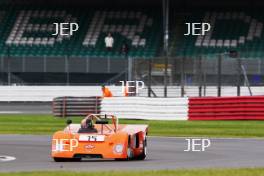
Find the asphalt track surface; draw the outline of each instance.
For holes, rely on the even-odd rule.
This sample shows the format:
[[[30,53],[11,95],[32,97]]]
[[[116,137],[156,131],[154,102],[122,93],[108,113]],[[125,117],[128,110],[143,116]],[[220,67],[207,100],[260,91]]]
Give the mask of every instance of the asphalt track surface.
[[[264,167],[264,139],[211,139],[211,146],[203,152],[185,152],[187,145],[185,138],[171,138],[149,137],[148,142],[148,155],[146,160],[142,161],[122,161],[88,160],[80,162],[55,163],[50,156],[50,136],[18,135],[0,135],[0,155],[6,155],[16,157],[16,160],[5,162],[0,162],[0,172],[21,171],[57,170],[88,171],[127,170],[151,170],[166,169],[189,168],[193,168],[242,167]]]

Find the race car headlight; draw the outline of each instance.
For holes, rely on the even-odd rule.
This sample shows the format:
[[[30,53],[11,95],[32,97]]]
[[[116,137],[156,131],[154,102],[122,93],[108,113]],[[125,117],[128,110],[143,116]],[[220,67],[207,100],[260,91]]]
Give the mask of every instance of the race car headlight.
[[[123,145],[122,144],[118,144],[114,146],[114,151],[117,153],[122,153],[123,151]]]

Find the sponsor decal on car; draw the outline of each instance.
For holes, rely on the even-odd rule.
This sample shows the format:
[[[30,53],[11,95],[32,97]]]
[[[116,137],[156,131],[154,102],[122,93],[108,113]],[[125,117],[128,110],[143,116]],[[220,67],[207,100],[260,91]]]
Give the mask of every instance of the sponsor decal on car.
[[[53,140],[52,145],[52,152],[62,152],[73,151],[77,146],[78,148],[78,143],[79,143],[77,139],[51,139]]]
[[[105,140],[105,136],[103,135],[80,135],[79,137],[79,141],[83,141],[98,142],[103,142]]]
[[[85,145],[84,148],[87,149],[91,149],[95,148],[95,146],[91,144],[87,144],[89,145]]]

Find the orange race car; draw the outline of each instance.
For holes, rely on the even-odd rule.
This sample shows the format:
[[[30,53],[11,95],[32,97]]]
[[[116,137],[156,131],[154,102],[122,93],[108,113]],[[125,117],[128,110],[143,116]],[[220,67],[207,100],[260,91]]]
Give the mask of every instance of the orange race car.
[[[147,152],[147,143],[148,125],[130,125],[118,124],[118,119],[114,115],[110,115],[90,114],[83,119],[80,124],[72,124],[72,120],[67,120],[67,127],[62,131],[58,131],[53,135],[52,142],[52,150],[51,155],[56,162],[67,161],[79,161],[83,158],[101,158],[105,159],[128,160],[134,159],[137,160],[144,160],[146,156]]]

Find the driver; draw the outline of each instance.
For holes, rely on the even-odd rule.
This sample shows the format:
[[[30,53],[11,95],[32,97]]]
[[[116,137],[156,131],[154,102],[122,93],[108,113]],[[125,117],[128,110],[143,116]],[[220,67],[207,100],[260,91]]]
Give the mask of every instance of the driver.
[[[90,119],[86,119],[86,118],[82,120],[81,123],[81,127],[78,132],[81,133],[89,133],[96,132],[98,131],[94,128],[93,121]]]

